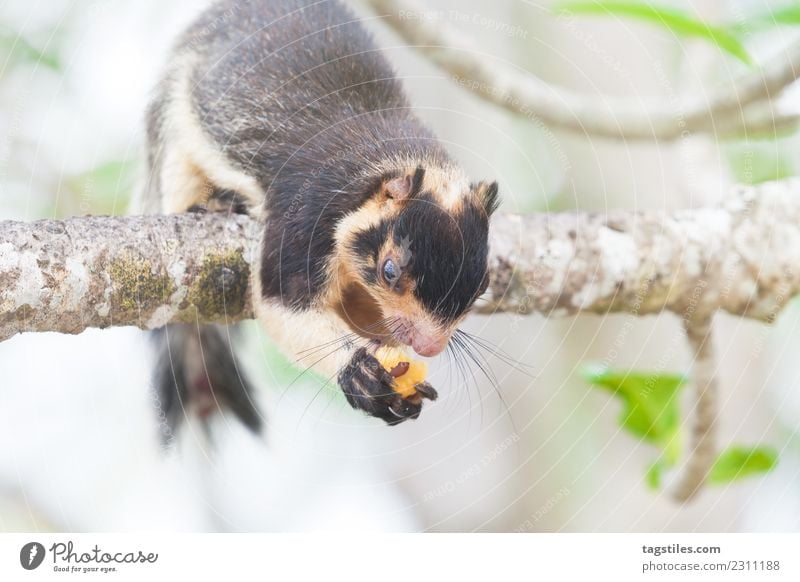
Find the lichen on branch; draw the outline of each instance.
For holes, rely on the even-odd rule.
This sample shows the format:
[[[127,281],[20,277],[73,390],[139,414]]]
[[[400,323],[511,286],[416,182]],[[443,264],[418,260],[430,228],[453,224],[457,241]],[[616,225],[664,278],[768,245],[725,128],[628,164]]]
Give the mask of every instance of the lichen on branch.
[[[550,316],[623,312],[636,316],[668,310],[680,317],[695,353],[694,380],[696,395],[693,448],[675,480],[673,494],[680,502],[694,497],[705,480],[716,452],[712,429],[716,413],[716,384],[710,337],[712,315],[718,310],[771,323],[800,288],[800,178],[751,187],[737,186],[721,207],[667,212],[648,211],[578,212],[495,216],[491,225],[489,264],[491,279],[489,289],[475,310],[481,313],[510,312],[522,315],[538,312]],[[85,217],[27,223],[0,221],[0,341],[22,332],[79,333],[88,327],[134,326],[148,330],[172,323],[232,323],[252,318],[252,277],[263,224],[246,216],[219,214],[183,214],[130,217]]]
[[[151,330],[169,323],[197,321],[224,323],[253,317],[250,305],[250,266],[253,260],[254,240],[258,240],[258,225],[245,216],[180,215],[135,217],[85,217],[24,223],[7,221],[0,223],[0,340],[25,331],[56,331],[66,333],[79,333],[88,327],[133,326]]]
[[[800,288],[800,180],[791,179],[752,187],[737,186],[721,207],[670,212],[640,211],[598,213],[498,214],[493,221],[490,236],[491,285],[477,312],[543,313],[549,316],[618,312],[641,315],[668,310],[688,320],[721,310],[770,323]],[[252,318],[250,279],[263,226],[254,219],[239,215],[189,214],[181,215],[126,217],[84,217],[28,223],[0,221],[0,340],[25,331],[80,332],[89,327],[132,326],[149,329],[177,322],[230,323]]]

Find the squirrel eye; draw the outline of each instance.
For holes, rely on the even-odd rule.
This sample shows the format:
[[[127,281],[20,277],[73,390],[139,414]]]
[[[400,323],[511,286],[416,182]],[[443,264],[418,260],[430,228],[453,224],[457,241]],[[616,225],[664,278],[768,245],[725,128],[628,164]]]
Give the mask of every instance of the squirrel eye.
[[[395,283],[399,278],[399,270],[392,259],[388,259],[384,262],[382,271],[383,275],[386,282],[391,285]]]

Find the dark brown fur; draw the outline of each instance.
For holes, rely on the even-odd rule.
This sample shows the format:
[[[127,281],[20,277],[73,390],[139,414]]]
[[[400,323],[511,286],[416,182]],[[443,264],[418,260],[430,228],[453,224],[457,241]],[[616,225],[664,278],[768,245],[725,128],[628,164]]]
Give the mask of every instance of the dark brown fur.
[[[174,193],[161,191],[162,177],[174,170],[166,160],[170,145],[171,106],[184,99],[201,131],[198,135],[236,172],[255,180],[262,203],[214,182],[212,169],[195,160],[180,164],[189,191],[177,211],[192,207],[250,212],[266,220],[258,275],[262,301],[297,313],[310,311],[331,312],[366,339],[384,336],[386,343],[396,343],[388,327],[376,326],[388,306],[414,317],[430,319],[427,333],[449,333],[485,286],[488,219],[496,203],[497,185],[468,185],[435,137],[414,115],[395,73],[353,13],[338,0],[222,1],[212,6],[185,32],[175,50],[173,61],[148,114],[149,160],[152,176],[145,195],[147,208]],[[337,377],[352,404],[392,423],[418,415],[421,398],[402,404],[399,417],[395,399],[382,394],[391,388],[391,377],[365,364],[373,356],[360,350]],[[400,282],[388,290],[379,272],[389,253],[400,253],[402,245],[410,246]],[[374,207],[375,218],[349,232],[343,249],[336,239],[341,220],[367,207],[368,200]],[[413,324],[406,321],[400,341],[414,334]],[[192,193],[199,186],[211,193],[210,201]],[[176,88],[185,77],[187,95],[175,95]],[[375,392],[376,401],[366,405],[363,395]]]

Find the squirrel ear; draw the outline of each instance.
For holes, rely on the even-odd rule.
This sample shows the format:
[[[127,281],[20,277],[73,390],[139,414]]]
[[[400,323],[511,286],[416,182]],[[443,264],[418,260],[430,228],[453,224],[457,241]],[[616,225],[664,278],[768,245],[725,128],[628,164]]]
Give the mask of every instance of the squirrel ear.
[[[398,201],[406,199],[410,197],[413,186],[412,176],[408,175],[394,178],[385,183],[385,192],[388,197]]]
[[[496,181],[489,183],[481,181],[475,188],[475,192],[478,199],[482,204],[487,215],[490,216],[499,207],[498,184]]]
[[[425,172],[422,167],[418,167],[413,174],[407,173],[404,175],[390,179],[384,186],[385,192],[388,197],[397,201],[405,201],[417,194],[421,188]]]

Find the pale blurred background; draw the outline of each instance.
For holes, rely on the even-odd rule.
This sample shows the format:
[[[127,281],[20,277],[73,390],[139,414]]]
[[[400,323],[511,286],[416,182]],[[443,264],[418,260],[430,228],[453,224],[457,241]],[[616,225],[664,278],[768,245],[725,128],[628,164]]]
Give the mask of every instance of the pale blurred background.
[[[268,419],[264,438],[253,437],[228,416],[214,419],[215,444],[208,446],[197,427],[185,427],[177,444],[164,452],[157,441],[155,403],[149,390],[150,354],[144,333],[132,329],[94,330],[75,337],[46,334],[21,336],[0,345],[0,530],[131,530],[270,531],[325,530],[457,531],[800,531],[800,310],[795,302],[772,328],[726,316],[716,318],[723,410],[719,427],[721,443],[769,444],[780,452],[779,466],[769,474],[705,490],[696,502],[683,508],[645,485],[644,474],[656,451],[618,428],[619,403],[588,385],[578,373],[584,365],[602,361],[616,368],[688,372],[690,360],[675,316],[545,318],[473,317],[466,326],[529,367],[528,375],[490,357],[500,394],[479,374],[465,383],[443,357],[431,380],[443,396],[416,421],[392,429],[352,411],[336,390],[305,378],[286,389],[299,373],[280,358],[256,324],[247,324],[245,358]],[[206,3],[183,0],[6,0],[0,3],[0,219],[28,220],[86,214],[124,213],[142,161],[143,111],[172,39]],[[408,49],[360,4],[352,1],[404,78],[416,106],[472,176],[497,178],[507,211],[589,210],[694,207],[716,203],[734,181],[758,181],[793,175],[800,164],[798,139],[722,142],[703,135],[670,143],[622,142],[542,129],[479,101]],[[547,1],[431,0],[427,8],[467,15],[454,21],[483,52],[513,62],[551,82],[598,97],[613,95],[669,99],[723,85],[748,69],[706,41],[679,39],[651,25],[615,18],[558,18]],[[711,22],[743,21],[781,3],[752,0],[684,1]],[[796,35],[789,26],[747,36],[747,47],[757,60],[767,58]],[[509,25],[497,31],[475,15]]]

